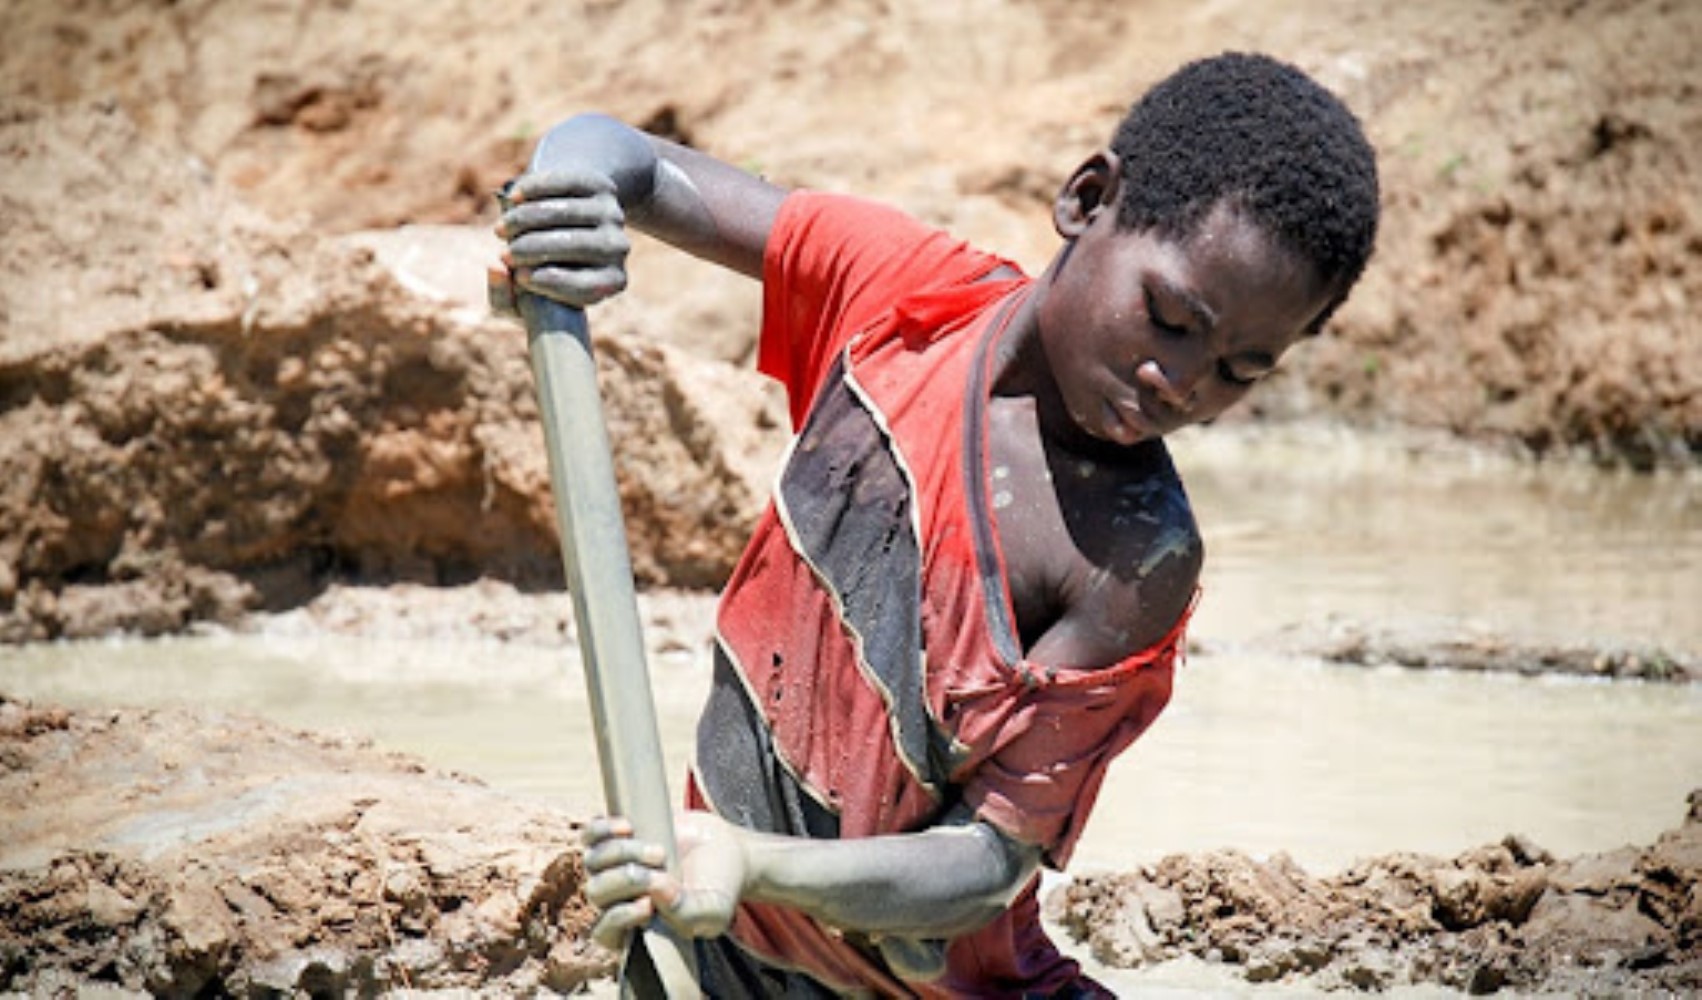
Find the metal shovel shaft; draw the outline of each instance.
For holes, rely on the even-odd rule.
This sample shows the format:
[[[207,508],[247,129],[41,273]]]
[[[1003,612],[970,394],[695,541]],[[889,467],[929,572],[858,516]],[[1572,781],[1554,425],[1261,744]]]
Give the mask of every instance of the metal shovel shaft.
[[[560,535],[567,587],[571,591],[607,807],[610,813],[629,817],[639,838],[665,845],[670,869],[677,869],[670,799],[648,675],[625,528],[584,311],[523,292],[516,303],[527,328]],[[646,952],[655,975],[642,971],[644,954],[628,961],[634,973],[622,979],[629,996],[677,998],[700,996],[690,944],[656,920],[634,945]]]

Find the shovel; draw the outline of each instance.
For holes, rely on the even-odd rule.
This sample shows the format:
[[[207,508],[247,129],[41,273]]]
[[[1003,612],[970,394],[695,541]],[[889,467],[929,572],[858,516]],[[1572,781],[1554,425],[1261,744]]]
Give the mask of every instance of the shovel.
[[[527,329],[560,535],[566,584],[572,596],[607,810],[630,819],[638,838],[666,846],[669,870],[678,872],[669,792],[649,682],[626,535],[584,311],[516,289],[516,305]],[[657,919],[633,939],[621,971],[621,994],[641,1000],[701,997],[690,943]]]

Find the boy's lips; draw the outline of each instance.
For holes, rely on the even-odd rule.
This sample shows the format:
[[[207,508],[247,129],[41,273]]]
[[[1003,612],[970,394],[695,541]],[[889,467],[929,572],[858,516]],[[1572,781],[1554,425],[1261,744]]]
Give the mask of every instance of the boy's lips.
[[[1120,400],[1108,398],[1104,401],[1107,420],[1105,437],[1127,445],[1163,436],[1164,431],[1148,417],[1137,399]]]

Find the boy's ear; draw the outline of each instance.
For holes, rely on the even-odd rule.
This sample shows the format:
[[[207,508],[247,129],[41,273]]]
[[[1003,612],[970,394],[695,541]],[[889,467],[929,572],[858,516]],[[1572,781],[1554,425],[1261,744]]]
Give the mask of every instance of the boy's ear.
[[[1054,203],[1054,224],[1059,235],[1066,239],[1072,239],[1080,235],[1100,211],[1115,211],[1117,194],[1120,181],[1120,161],[1115,153],[1107,149],[1095,154],[1079,165],[1060,191]]]

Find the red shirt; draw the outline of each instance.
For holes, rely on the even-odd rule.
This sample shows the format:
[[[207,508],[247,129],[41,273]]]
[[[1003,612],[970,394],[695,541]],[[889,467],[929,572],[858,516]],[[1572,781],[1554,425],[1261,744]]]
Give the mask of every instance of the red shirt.
[[[1111,667],[1085,670],[1023,658],[990,502],[986,418],[993,347],[1031,281],[993,276],[1010,262],[982,253],[891,209],[842,197],[797,192],[784,203],[768,242],[759,368],[787,385],[796,435],[772,501],[723,595],[718,622],[716,681],[701,724],[692,799],[745,826],[801,836],[858,837],[924,829],[959,802],[1010,837],[1040,847],[1048,865],[1063,867],[1082,829],[1110,761],[1153,721],[1167,701],[1183,623],[1158,645]],[[903,983],[860,941],[788,908],[742,905],[731,934],[745,949],[779,966],[801,968],[840,992],[872,989],[889,995],[1050,992],[1080,976],[1076,964],[1058,953],[1041,929],[1034,884],[992,925],[950,943],[947,976],[932,983]]]

